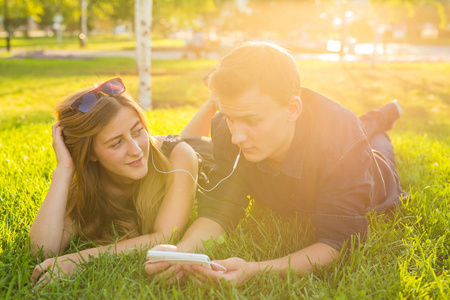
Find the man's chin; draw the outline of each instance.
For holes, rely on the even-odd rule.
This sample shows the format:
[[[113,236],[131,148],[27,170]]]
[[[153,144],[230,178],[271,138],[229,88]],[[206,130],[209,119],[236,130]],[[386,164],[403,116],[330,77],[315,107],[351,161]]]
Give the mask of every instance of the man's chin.
[[[255,163],[259,162],[263,160],[262,158],[258,156],[253,153],[243,153],[244,156],[247,161]]]

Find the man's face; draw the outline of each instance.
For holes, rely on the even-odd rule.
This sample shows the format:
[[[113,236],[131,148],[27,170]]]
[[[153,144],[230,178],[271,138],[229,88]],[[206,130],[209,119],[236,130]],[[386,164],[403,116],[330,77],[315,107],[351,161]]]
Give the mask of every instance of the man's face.
[[[281,166],[288,152],[295,130],[295,122],[288,117],[288,105],[283,105],[272,97],[265,94],[261,93],[259,88],[255,87],[246,91],[239,97],[232,99],[219,99],[219,109],[226,116],[227,123],[232,135],[232,143],[238,145],[247,160],[253,162],[259,162],[267,159],[273,166]]]

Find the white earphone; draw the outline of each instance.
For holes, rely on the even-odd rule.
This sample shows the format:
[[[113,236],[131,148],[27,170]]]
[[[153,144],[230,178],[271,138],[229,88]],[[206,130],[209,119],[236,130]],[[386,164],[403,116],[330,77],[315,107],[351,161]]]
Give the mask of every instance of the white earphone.
[[[230,174],[224,178],[219,181],[213,188],[209,189],[208,190],[199,185],[192,174],[188,171],[183,169],[179,169],[168,171],[162,171],[157,168],[154,163],[153,153],[152,149],[150,149],[151,153],[152,163],[156,171],[160,173],[167,174],[177,172],[184,172],[189,174],[196,184],[202,191],[206,192],[210,192],[213,190],[221,183],[225,180],[229,178],[234,172],[236,168],[240,158],[241,150],[239,150],[239,152],[237,156],[232,170]]]

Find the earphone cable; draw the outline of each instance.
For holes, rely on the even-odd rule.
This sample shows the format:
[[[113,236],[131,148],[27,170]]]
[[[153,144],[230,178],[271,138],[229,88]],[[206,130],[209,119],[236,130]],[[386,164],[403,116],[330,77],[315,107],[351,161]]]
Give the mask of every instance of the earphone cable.
[[[224,178],[219,181],[214,187],[210,189],[206,189],[199,185],[197,181],[192,174],[188,171],[184,169],[177,169],[169,171],[162,171],[157,168],[154,162],[153,153],[152,148],[150,149],[151,153],[151,157],[153,166],[157,172],[164,174],[168,174],[176,172],[184,172],[188,174],[189,174],[192,179],[201,190],[205,192],[210,192],[213,190],[221,183],[225,180],[229,178],[234,172],[236,168],[240,158],[241,150],[239,152],[237,156],[232,170],[230,174]]]

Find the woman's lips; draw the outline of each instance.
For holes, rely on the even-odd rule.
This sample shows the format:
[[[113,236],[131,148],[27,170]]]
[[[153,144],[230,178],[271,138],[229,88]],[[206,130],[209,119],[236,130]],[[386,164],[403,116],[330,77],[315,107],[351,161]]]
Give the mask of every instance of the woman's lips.
[[[139,166],[142,162],[143,157],[142,157],[139,159],[134,161],[127,164],[127,165],[132,166]]]

